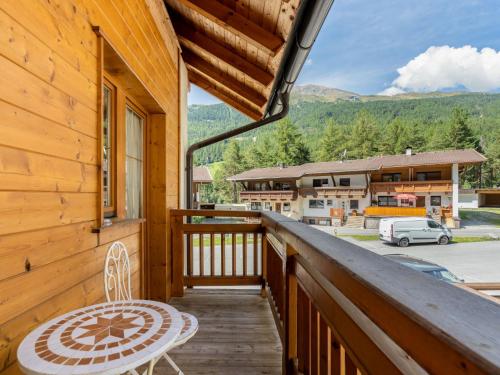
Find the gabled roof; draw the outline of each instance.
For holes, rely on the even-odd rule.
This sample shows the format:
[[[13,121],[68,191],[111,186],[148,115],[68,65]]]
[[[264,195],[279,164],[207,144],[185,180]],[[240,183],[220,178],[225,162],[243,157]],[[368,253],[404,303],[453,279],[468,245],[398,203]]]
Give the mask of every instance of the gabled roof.
[[[283,54],[284,47],[299,9],[300,0],[265,0],[260,1],[250,0],[229,1],[221,0],[165,0],[168,12],[182,49],[182,57],[187,67],[189,81],[254,119],[260,119],[264,114]]]
[[[419,166],[422,165],[459,164],[472,164],[484,162],[486,159],[482,154],[472,149],[464,150],[449,150],[418,153],[410,155],[403,154],[397,155],[378,156],[365,159],[352,160],[328,162],[309,163],[298,166],[261,168],[253,169],[228,178],[231,181],[238,181],[272,179],[297,179],[304,176],[313,175],[369,172],[387,168]]]
[[[197,166],[199,167],[194,167],[193,172],[193,182],[196,183],[209,183],[213,182],[213,179],[210,172],[209,168],[205,166]]]

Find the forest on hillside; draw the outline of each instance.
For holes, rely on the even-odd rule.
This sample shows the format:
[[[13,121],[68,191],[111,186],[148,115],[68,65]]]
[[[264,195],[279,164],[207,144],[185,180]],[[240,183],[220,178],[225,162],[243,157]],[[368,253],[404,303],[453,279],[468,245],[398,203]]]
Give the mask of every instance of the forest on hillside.
[[[359,102],[344,101],[326,102],[316,101],[310,102],[295,100],[288,117],[280,122],[247,134],[239,138],[226,141],[197,152],[195,159],[197,164],[209,164],[220,161],[223,166],[215,171],[215,184],[205,192],[211,200],[219,202],[231,200],[232,189],[224,178],[250,168],[272,166],[279,164],[294,165],[310,161],[323,161],[364,158],[376,155],[402,153],[407,146],[411,146],[416,152],[460,148],[474,148],[486,155],[489,160],[483,167],[482,180],[483,186],[498,186],[500,182],[500,94],[462,94],[447,97]],[[226,106],[222,104],[206,106],[190,106],[189,111],[189,137],[190,143],[247,123],[248,119]],[[465,186],[477,186],[479,182],[473,172],[464,175]]]

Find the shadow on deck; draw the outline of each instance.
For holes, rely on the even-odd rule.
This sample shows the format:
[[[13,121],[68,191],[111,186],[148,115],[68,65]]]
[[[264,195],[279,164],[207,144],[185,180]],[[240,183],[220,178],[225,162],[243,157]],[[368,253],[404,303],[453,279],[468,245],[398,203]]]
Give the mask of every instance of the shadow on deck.
[[[169,303],[176,307],[180,311],[184,311],[195,315],[199,321],[199,331],[190,341],[170,353],[172,358],[186,375],[195,374],[281,374],[282,366],[282,351],[279,337],[267,299],[260,296],[260,290],[245,289],[235,290],[213,289],[188,289],[183,298],[172,298]],[[155,374],[175,374],[163,359],[155,368]]]

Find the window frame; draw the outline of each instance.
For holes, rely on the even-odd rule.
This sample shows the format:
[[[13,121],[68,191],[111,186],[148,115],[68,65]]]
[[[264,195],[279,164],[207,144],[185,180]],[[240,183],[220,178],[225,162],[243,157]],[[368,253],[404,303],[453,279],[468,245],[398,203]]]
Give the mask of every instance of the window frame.
[[[350,199],[349,202],[349,206],[350,210],[359,210],[359,200],[357,199]],[[353,202],[355,202],[355,207],[353,207]]]
[[[282,207],[282,211],[285,212],[290,212],[291,210],[291,203],[289,202],[283,202]]]
[[[430,206],[435,207],[441,207],[442,205],[442,197],[438,195],[432,195],[434,196],[430,196]],[[439,204],[437,205],[433,204],[433,199],[435,199],[438,198],[439,200]]]
[[[111,99],[110,108],[111,150],[111,162],[110,164],[111,172],[108,177],[111,181],[110,198],[111,204],[107,206],[104,203],[104,170],[101,171],[102,191],[102,195],[103,214],[105,218],[111,218],[117,216],[117,172],[118,168],[117,137],[117,88],[107,77],[103,77],[102,88],[102,104],[101,113],[103,125],[101,129],[101,142],[102,162],[104,162],[104,92],[105,88],[109,90]]]
[[[126,148],[126,144],[127,140],[126,135],[126,112],[128,107],[140,117],[143,119],[142,137],[142,172],[141,187],[142,191],[141,200],[141,214],[138,219],[146,218],[146,200],[147,188],[146,184],[147,168],[147,140],[148,118],[148,114],[131,96],[125,96],[125,102],[123,107],[124,113],[123,112],[124,120],[124,151],[123,169],[124,179],[124,185],[123,189],[124,193],[124,211],[125,217],[127,216],[126,203],[126,155],[127,157]]]
[[[349,177],[345,177],[343,178],[339,178],[339,186],[347,187],[351,186],[351,178]],[[347,186],[345,183],[347,180]]]
[[[329,184],[328,178],[314,178],[312,182],[313,182],[313,187],[322,187]]]
[[[442,179],[442,175],[441,171],[418,171],[420,172],[416,172],[415,177],[416,181],[438,181]],[[439,176],[439,178],[431,178],[430,180],[428,176],[432,174],[435,174]],[[424,180],[418,178],[419,175],[425,175],[425,179],[422,179]]]
[[[398,205],[397,200],[395,196],[378,196],[377,199],[377,205],[380,207],[398,207]],[[390,199],[393,202],[395,202],[395,205],[388,205]],[[380,202],[385,200],[387,202],[384,204],[380,204],[382,203]]]
[[[325,203],[323,199],[309,199],[308,203],[308,207],[311,209],[324,209],[325,207]],[[320,207],[319,207],[315,204],[313,207],[312,202],[322,202],[322,206]]]
[[[393,173],[383,173],[381,177],[382,177],[382,182],[401,182],[401,174],[400,172],[397,172]],[[395,179],[395,176],[398,176],[398,179]],[[390,179],[385,179],[386,177],[390,177]]]

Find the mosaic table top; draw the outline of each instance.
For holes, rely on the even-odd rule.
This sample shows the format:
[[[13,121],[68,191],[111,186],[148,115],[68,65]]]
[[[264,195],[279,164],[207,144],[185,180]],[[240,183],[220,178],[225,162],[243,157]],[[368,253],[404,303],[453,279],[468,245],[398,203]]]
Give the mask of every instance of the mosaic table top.
[[[180,312],[183,322],[183,326],[180,334],[176,340],[175,344],[176,346],[181,345],[184,343],[196,333],[198,329],[198,322],[196,318],[192,315],[184,312]]]
[[[45,375],[64,374],[118,374],[137,367],[160,355],[174,345],[185,325],[185,321],[177,310],[171,306],[160,302],[141,300],[133,300],[98,304],[76,310],[56,318],[38,327],[25,338],[18,349],[18,359],[21,369],[27,374]]]

